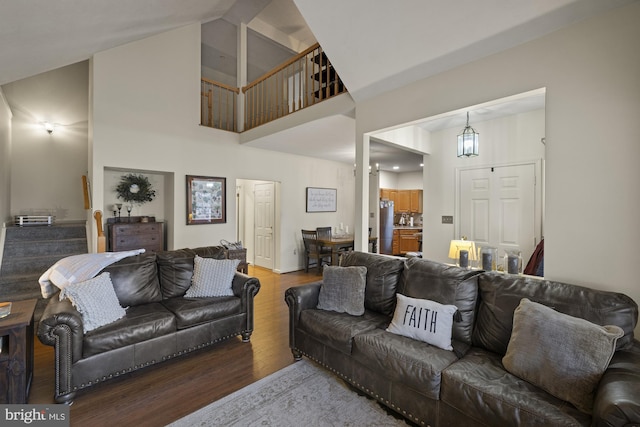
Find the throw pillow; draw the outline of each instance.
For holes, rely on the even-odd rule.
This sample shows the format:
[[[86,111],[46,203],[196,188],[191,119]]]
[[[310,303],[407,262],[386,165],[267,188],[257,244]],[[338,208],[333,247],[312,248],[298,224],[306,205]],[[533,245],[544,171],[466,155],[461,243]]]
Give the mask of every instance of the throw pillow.
[[[550,308],[523,298],[514,313],[513,328],[507,351],[502,362],[507,371],[543,389],[554,396],[571,403],[582,412],[591,414],[595,390],[615,351],[617,339],[623,336],[623,330],[617,326],[600,326],[585,320],[560,313]]]
[[[348,267],[332,266],[326,266],[323,270],[323,280],[320,290],[317,308],[323,310],[333,311],[352,315],[359,316],[364,314],[364,305],[365,291],[367,268],[362,266],[352,266]]]
[[[113,322],[125,316],[126,312],[120,305],[112,284],[109,273],[103,273],[96,277],[82,282],[69,284],[62,289],[60,295],[60,300],[68,298],[82,316],[84,331],[85,333]]]
[[[221,259],[203,258],[196,255],[194,259],[194,269],[190,287],[186,292],[185,297],[189,298],[206,297],[233,296],[232,284],[235,273],[240,260],[236,259]]]
[[[428,343],[445,350],[453,350],[451,342],[454,315],[458,309],[455,305],[444,305],[434,301],[423,299],[412,298],[398,293],[396,307],[392,321],[387,329],[388,332],[404,336]]]

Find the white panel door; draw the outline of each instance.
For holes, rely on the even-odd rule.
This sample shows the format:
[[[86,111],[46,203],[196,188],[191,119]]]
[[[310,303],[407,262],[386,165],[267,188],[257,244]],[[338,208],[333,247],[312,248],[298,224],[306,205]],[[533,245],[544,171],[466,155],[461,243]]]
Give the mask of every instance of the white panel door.
[[[275,205],[274,182],[264,183],[255,184],[254,188],[255,202],[255,247],[254,251],[255,259],[255,265],[269,269],[273,269],[274,265],[273,253],[274,251],[274,241],[273,237],[274,229],[274,219]]]
[[[464,236],[475,242],[477,247],[490,246],[498,248],[499,256],[503,256],[506,249],[519,249],[522,253],[523,263],[527,262],[536,246],[535,223],[535,192],[536,180],[534,164],[526,164],[478,169],[461,170],[459,182],[459,234],[456,238]]]

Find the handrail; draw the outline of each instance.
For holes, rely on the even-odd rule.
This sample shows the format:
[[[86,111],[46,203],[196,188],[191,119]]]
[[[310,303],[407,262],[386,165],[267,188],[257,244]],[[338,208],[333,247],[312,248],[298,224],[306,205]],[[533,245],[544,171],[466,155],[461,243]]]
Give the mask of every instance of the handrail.
[[[348,91],[320,46],[317,43],[242,88],[245,97],[244,130],[248,130]]]
[[[315,43],[315,44],[311,46],[295,56],[286,61],[282,63],[272,70],[264,74],[252,82],[243,87],[242,88],[243,94],[247,90],[263,81],[277,73],[277,72],[282,70],[288,66],[296,62],[307,55],[314,50],[320,47],[319,43]]]
[[[241,89],[244,96],[244,130],[250,129],[348,91],[320,46],[316,43],[240,89],[235,87],[201,77],[201,125],[231,131],[238,131],[237,107]]]
[[[202,81],[228,90],[237,93],[241,92],[239,88],[224,84],[224,83],[219,82],[202,77],[201,79]]]

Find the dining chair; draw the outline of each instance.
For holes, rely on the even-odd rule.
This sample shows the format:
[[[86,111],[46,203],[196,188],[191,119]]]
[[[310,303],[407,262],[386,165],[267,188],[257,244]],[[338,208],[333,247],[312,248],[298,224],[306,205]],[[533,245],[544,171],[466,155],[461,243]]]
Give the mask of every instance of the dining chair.
[[[332,228],[330,227],[317,227],[316,230],[318,239],[321,240],[331,240],[332,236]],[[322,250],[331,252],[331,247],[324,246]]]
[[[325,259],[327,264],[331,264],[331,258],[332,254],[330,248],[323,248],[318,243],[318,234],[316,230],[305,230],[301,230],[305,249],[305,272],[309,272],[309,266],[316,265],[320,274],[322,271],[322,266]],[[315,259],[315,263],[311,262]]]
[[[317,227],[316,230],[318,234],[318,239],[323,240],[331,240],[332,236],[332,227]],[[353,246],[348,247],[341,247],[337,252],[337,259],[339,260],[339,264],[341,264],[342,258],[344,255],[354,250]],[[331,252],[333,248],[329,247],[323,247],[323,251],[324,250]]]
[[[330,227],[317,227],[316,230],[318,238],[318,239],[325,240],[331,240],[332,236],[332,228]]]

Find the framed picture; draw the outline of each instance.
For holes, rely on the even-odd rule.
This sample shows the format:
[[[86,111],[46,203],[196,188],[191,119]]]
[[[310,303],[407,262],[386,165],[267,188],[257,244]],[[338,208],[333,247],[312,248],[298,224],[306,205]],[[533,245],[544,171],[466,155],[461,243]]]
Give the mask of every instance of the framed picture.
[[[186,178],[187,190],[187,225],[226,223],[226,178],[216,177],[192,176],[187,174]]]
[[[308,187],[306,189],[306,212],[335,212],[337,209],[337,189]]]

